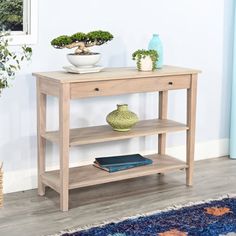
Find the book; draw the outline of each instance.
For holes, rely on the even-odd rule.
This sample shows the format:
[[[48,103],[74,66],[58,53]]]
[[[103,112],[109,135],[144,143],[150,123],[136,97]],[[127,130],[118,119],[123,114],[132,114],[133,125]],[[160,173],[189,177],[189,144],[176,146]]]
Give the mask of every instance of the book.
[[[127,164],[119,165],[111,166],[113,165],[109,166],[102,166],[95,162],[94,163],[93,165],[96,167],[106,171],[110,173],[116,172],[128,169],[137,167],[147,165],[152,163],[152,160],[148,160],[150,161],[145,163]]]
[[[144,157],[139,154],[132,154],[130,155],[117,156],[105,157],[95,158],[94,165],[94,166],[104,170],[110,172],[110,173],[128,169],[136,167],[145,165],[152,164],[152,160],[149,159]]]
[[[152,161],[149,159],[144,157],[139,154],[131,154],[131,155],[113,156],[107,157],[103,157],[95,158],[95,162],[99,165],[104,167],[111,166],[130,164],[130,165],[135,164],[142,164],[140,163],[147,164],[145,163],[151,164],[148,162]]]

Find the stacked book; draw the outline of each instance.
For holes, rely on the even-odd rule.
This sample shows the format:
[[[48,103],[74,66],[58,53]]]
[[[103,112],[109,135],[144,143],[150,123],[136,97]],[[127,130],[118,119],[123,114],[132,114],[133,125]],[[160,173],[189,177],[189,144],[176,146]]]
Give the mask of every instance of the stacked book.
[[[131,154],[133,155],[114,156],[109,157],[105,157],[95,158],[94,165],[94,166],[106,171],[107,171],[110,173],[128,169],[146,165],[152,164],[152,160],[149,159],[144,157],[139,154]]]
[[[3,165],[1,161],[0,162],[0,207],[2,207],[3,203],[3,169],[2,171],[3,167],[2,169]]]

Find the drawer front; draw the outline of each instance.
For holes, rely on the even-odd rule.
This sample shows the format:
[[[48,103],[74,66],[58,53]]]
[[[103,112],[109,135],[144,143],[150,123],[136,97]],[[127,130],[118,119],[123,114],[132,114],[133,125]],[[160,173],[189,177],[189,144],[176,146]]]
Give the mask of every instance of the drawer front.
[[[161,91],[181,89],[185,89],[190,88],[191,75],[180,75],[176,76],[159,77],[151,78],[129,79],[123,79],[111,81],[88,82],[78,83],[71,83],[71,99],[78,98],[88,97],[101,96],[107,96],[123,94],[134,93],[152,92],[157,91]]]

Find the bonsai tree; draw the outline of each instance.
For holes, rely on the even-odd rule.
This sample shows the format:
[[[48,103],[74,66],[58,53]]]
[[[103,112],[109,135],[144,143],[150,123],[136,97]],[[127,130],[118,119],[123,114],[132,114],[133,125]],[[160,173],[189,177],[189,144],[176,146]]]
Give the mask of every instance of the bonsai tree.
[[[102,31],[98,30],[100,31],[93,31],[86,34],[81,32],[76,33],[71,36],[63,35],[56,38],[51,41],[51,45],[58,49],[67,48],[69,49],[76,48],[75,53],[76,54],[81,54],[79,55],[88,54],[94,54],[90,52],[88,48],[96,45],[99,46],[113,39],[113,35],[110,33],[106,31]]]
[[[135,60],[136,60],[138,70],[141,71],[142,69],[142,63],[143,59],[147,58],[145,57],[150,57],[152,64],[152,70],[155,70],[157,68],[156,63],[158,59],[158,55],[157,51],[153,50],[145,50],[141,49],[143,50],[138,50],[133,53],[132,55],[132,59]]]
[[[32,54],[32,50],[30,47],[24,46],[21,47],[21,51],[17,52],[11,51],[9,48],[9,37],[5,37],[10,35],[9,34],[9,33],[4,32],[0,32],[0,96],[4,88],[5,89],[10,86],[10,81],[14,79],[15,79],[15,75],[17,71],[21,69],[21,63],[25,60],[30,60]]]

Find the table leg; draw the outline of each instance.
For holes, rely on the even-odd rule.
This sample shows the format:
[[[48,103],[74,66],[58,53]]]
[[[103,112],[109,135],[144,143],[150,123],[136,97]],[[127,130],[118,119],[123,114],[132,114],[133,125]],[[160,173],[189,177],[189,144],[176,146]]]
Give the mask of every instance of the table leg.
[[[168,101],[168,91],[160,91],[159,94],[159,119],[167,119]],[[166,152],[166,134],[159,134],[158,137],[158,153],[161,154],[165,154]]]
[[[69,143],[70,113],[70,84],[63,84],[60,86],[59,107],[59,128],[60,144],[59,142],[60,148],[60,209],[63,211],[68,211],[69,205]]]
[[[42,176],[45,172],[45,155],[46,141],[42,136],[42,134],[44,134],[46,130],[46,94],[41,93],[40,86],[40,82],[38,78],[37,79],[37,132],[38,152],[38,194],[41,196],[45,195],[45,186],[42,181]]]
[[[186,170],[186,183],[188,186],[192,186],[193,182],[193,178],[194,158],[195,138],[195,132],[196,112],[196,104],[197,84],[197,75],[193,73],[191,80],[191,85],[190,89],[187,90],[187,124],[189,128],[187,131],[187,138],[186,143],[187,141],[186,148],[187,148],[186,155],[186,160],[188,167]]]

